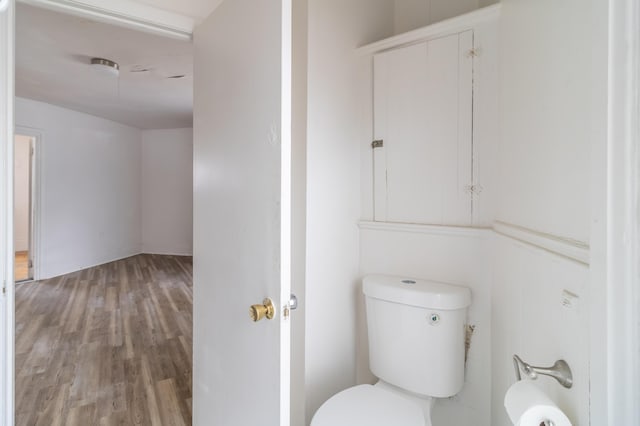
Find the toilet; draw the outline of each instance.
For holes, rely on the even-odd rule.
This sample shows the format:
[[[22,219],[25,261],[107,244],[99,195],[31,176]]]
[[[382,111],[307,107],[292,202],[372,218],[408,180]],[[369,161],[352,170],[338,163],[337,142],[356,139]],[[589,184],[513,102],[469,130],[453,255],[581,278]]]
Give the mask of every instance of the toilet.
[[[340,392],[325,402],[314,415],[310,426],[432,426],[431,411],[436,399],[450,397],[460,392],[464,382],[465,332],[467,309],[472,299],[469,288],[439,282],[382,275],[369,275],[363,279],[363,292],[365,297],[369,343],[369,355],[371,372],[380,380],[374,385],[359,385]]]

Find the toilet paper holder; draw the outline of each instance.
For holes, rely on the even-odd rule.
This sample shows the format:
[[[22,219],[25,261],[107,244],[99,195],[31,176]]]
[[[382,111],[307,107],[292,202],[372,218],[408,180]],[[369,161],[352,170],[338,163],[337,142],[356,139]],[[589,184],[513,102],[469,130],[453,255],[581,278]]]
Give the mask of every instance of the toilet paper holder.
[[[573,383],[572,373],[570,368],[566,361],[562,360],[556,361],[552,367],[539,367],[533,366],[523,361],[519,356],[514,354],[513,357],[514,366],[517,380],[522,380],[521,371],[530,379],[535,380],[538,375],[545,375],[555,378],[560,384],[566,388],[571,388]]]

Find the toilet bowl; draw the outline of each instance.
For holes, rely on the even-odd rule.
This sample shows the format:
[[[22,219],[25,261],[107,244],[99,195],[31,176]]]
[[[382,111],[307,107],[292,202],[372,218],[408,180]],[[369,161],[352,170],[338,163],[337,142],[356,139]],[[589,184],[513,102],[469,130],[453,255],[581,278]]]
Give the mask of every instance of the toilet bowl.
[[[439,282],[380,275],[370,275],[363,279],[363,290],[366,304],[370,367],[373,374],[380,379],[375,385],[358,385],[338,393],[325,402],[314,415],[310,426],[432,426],[431,411],[436,399],[455,395],[461,390],[464,380],[464,333],[467,308],[470,304],[471,296],[468,288]]]
[[[322,405],[312,419],[311,426],[416,426],[432,426],[431,420],[431,409],[435,399],[427,397],[423,398],[400,393],[381,381],[373,385],[361,385],[349,388],[335,395]]]

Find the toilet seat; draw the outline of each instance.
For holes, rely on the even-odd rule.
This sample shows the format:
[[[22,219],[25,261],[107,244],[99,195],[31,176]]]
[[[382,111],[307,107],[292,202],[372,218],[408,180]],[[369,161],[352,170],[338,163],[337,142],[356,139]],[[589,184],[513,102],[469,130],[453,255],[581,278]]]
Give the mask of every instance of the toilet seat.
[[[312,419],[311,426],[394,426],[398,425],[407,426],[427,426],[423,410],[414,402],[395,393],[378,386],[368,385],[360,385],[345,390],[335,395],[322,405]]]

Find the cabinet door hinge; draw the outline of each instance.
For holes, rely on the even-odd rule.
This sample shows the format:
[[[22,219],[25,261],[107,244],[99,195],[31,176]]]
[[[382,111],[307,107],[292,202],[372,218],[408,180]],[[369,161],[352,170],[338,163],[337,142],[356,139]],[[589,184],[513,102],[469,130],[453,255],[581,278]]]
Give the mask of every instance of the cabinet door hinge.
[[[383,143],[384,143],[382,139],[378,139],[380,140],[375,140],[371,143],[372,149],[379,148],[383,147]]]
[[[465,192],[470,195],[476,197],[480,195],[483,191],[484,190],[483,186],[478,184],[478,185],[471,184],[469,185],[465,185],[464,188]]]
[[[480,52],[478,48],[472,48],[467,51],[467,56],[470,57],[478,57]]]

